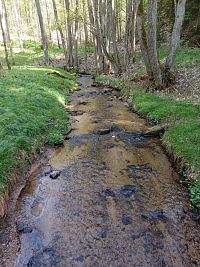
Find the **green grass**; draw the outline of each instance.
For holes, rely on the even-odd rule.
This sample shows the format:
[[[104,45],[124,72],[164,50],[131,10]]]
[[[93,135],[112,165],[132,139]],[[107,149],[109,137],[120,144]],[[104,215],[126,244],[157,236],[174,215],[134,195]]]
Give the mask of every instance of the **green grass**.
[[[189,49],[185,48],[179,48],[179,49],[177,52],[175,62],[175,67],[184,68],[196,67],[200,65],[200,49],[198,48]],[[168,50],[164,48],[160,48],[159,50],[158,48],[159,59],[162,60],[167,57],[168,53]],[[137,53],[136,51],[136,62],[142,59],[142,53],[138,51]]]
[[[41,48],[41,44],[40,43],[36,43],[32,41],[24,41],[23,45],[24,47],[24,52],[20,52],[18,49],[17,51],[14,45],[14,55],[16,66],[34,65],[34,63],[38,60],[42,60],[44,56],[43,51]],[[63,48],[59,49],[58,46],[54,45],[49,45],[49,54],[50,58],[52,58],[58,55],[63,55]],[[1,43],[0,50],[0,59],[4,66],[5,65],[4,53],[4,49],[2,44]]]
[[[200,106],[192,104],[191,102],[185,101],[180,101],[170,98],[162,98],[152,93],[146,93],[138,88],[138,84],[134,83],[127,85],[121,80],[114,79],[110,77],[100,76],[96,78],[96,82],[100,82],[106,85],[110,85],[114,87],[118,87],[124,94],[124,91],[128,91],[132,98],[134,106],[139,114],[146,116],[156,121],[163,123],[168,122],[170,126],[165,132],[162,138],[162,140],[168,150],[174,154],[177,159],[181,159],[185,166],[188,166],[188,172],[195,172],[195,179],[189,188],[190,192],[191,200],[195,207],[200,208]]]
[[[63,135],[67,128],[67,115],[64,108],[69,89],[72,89],[75,85],[74,77],[63,71],[58,69],[55,71],[60,71],[67,78],[65,79],[46,74],[55,70],[55,69],[44,67],[30,67],[15,67],[10,71],[5,71],[5,77],[0,79],[0,166],[0,193],[5,192],[8,186],[8,179],[10,174],[14,169],[22,167],[32,156],[37,154],[43,148],[44,144],[59,144],[63,142]]]

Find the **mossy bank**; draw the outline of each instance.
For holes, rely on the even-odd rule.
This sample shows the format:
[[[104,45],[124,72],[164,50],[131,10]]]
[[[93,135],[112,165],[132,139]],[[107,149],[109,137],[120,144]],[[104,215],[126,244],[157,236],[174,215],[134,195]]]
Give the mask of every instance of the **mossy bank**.
[[[112,76],[98,76],[95,80],[99,83],[119,89],[124,96],[130,98],[130,101],[134,108],[140,115],[150,119],[159,124],[164,124],[168,125],[162,137],[162,142],[166,150],[173,158],[178,168],[182,175],[182,182],[186,182],[189,187],[190,197],[193,204],[196,208],[200,209],[200,116],[200,107],[188,101],[179,101],[168,97],[162,98],[153,93],[147,93],[140,84],[132,82],[126,83],[122,80],[113,78]]]
[[[59,69],[54,69],[46,67],[16,67],[9,71],[4,71],[4,76],[0,80],[0,172],[0,212],[2,216],[7,208],[5,203],[9,190],[15,181],[11,179],[13,171],[20,170],[19,175],[24,169],[27,162],[31,163],[32,159],[42,151],[45,144],[51,145],[63,143],[63,135],[67,129],[68,125],[67,114],[65,108],[68,92],[75,87],[75,78],[71,75]],[[63,74],[64,79],[57,75],[50,75],[56,71]]]

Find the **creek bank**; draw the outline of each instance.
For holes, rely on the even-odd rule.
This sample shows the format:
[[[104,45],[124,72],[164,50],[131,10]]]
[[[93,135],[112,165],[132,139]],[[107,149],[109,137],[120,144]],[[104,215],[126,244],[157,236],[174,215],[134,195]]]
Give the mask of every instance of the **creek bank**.
[[[68,127],[67,114],[65,109],[68,93],[76,87],[75,81],[73,76],[57,68],[28,66],[24,67],[16,67],[6,73],[5,77],[0,79],[1,94],[0,101],[1,110],[0,111],[0,201],[0,217],[6,216],[7,210],[7,206],[10,194],[14,184],[19,183],[21,178],[25,176],[32,164],[44,150],[45,144],[50,146],[62,144],[64,140],[63,136],[66,132]]]
[[[190,198],[195,208],[200,209],[200,150],[197,148],[200,147],[200,123],[199,118],[200,110],[199,106],[186,101],[180,101],[168,98],[162,98],[152,93],[148,93],[142,90],[141,86],[133,82],[126,83],[119,79],[109,76],[102,76],[104,75],[96,77],[95,81],[98,86],[107,86],[120,92],[118,98],[128,104],[130,109],[147,120],[147,121],[153,125],[142,134],[147,137],[156,136],[160,137],[164,148],[174,166],[179,173],[181,177],[180,183],[187,186],[190,194]]]

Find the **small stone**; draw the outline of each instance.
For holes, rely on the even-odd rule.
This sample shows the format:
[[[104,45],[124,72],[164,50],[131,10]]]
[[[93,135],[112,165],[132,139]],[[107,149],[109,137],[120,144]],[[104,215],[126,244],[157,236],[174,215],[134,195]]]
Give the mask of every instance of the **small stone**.
[[[147,215],[143,214],[141,214],[141,219],[144,221],[148,220],[149,218]]]
[[[136,193],[136,192],[138,189],[138,187],[133,185],[125,185],[123,186],[122,186],[120,190],[120,194],[124,195],[125,197],[129,197],[135,193]]]
[[[122,223],[125,225],[133,224],[132,223],[132,218],[128,216],[124,215],[123,215],[122,219]]]
[[[107,231],[102,231],[98,233],[97,232],[97,236],[101,238],[106,238],[107,236]]]
[[[167,217],[165,216],[163,211],[161,210],[154,210],[156,211],[152,211],[150,214],[153,219],[160,219],[164,221],[168,220],[167,219]]]
[[[102,135],[109,134],[111,130],[112,129],[106,128],[102,128],[104,129],[100,129],[96,132],[100,135]]]
[[[81,255],[82,256],[77,257],[75,260],[78,262],[84,262],[85,258],[85,257]]]
[[[32,228],[26,224],[22,223],[16,223],[16,228],[19,233],[23,233],[23,234],[27,233],[31,233],[32,232]]]
[[[49,176],[51,179],[57,179],[60,175],[61,171],[56,170],[52,172]]]
[[[104,191],[107,196],[115,197],[115,192],[110,189],[107,189]]]

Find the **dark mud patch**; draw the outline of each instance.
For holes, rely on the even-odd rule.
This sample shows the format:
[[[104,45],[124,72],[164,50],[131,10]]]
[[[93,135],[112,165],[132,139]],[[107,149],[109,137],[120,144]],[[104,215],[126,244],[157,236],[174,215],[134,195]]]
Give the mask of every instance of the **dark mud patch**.
[[[144,137],[143,137],[141,133],[130,133],[124,132],[126,133],[119,133],[116,137],[116,141],[121,141],[127,144],[132,145],[138,148],[142,148],[146,146],[147,146],[147,142]]]
[[[121,187],[116,189],[106,189],[104,192],[106,196],[116,197],[123,196],[127,198],[129,198],[139,190],[139,187],[134,185],[125,185]]]
[[[68,141],[70,145],[76,146],[85,144],[85,142],[89,141],[87,140],[92,141],[96,141],[98,139],[98,135],[92,134],[81,134],[83,135],[71,136]]]
[[[112,92],[110,91],[93,91],[89,92],[83,92],[77,93],[77,97],[82,98],[89,98],[93,97],[106,96],[111,96],[112,94]]]
[[[69,114],[72,116],[80,116],[84,114],[85,112],[86,111],[76,110],[74,111],[69,111]]]

